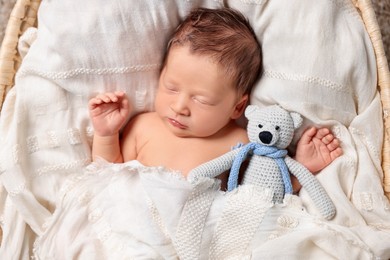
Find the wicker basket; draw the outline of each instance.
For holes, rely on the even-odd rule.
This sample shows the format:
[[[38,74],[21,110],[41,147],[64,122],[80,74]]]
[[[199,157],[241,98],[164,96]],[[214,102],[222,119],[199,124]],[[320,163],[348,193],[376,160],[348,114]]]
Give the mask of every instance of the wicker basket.
[[[385,132],[384,137],[382,166],[384,171],[384,178],[383,185],[386,195],[390,200],[390,120],[389,116],[390,112],[390,75],[389,68],[384,51],[381,33],[376,18],[371,0],[351,0],[359,11],[365,24],[367,31],[369,34],[375,50],[378,72],[378,87],[380,91],[383,107]],[[0,109],[1,109],[4,99],[9,89],[13,87],[15,74],[21,62],[21,58],[17,51],[17,45],[19,37],[25,30],[32,26],[36,26],[37,17],[37,13],[41,0],[17,0],[16,4],[11,14],[6,30],[4,39],[0,51]]]
[[[37,13],[41,0],[18,0],[15,5],[9,19],[6,29],[5,34],[0,50],[0,111],[4,100],[4,99],[9,89],[13,86],[15,73],[19,67],[22,60],[17,51],[18,40],[21,34],[30,27],[36,26],[37,18]]]

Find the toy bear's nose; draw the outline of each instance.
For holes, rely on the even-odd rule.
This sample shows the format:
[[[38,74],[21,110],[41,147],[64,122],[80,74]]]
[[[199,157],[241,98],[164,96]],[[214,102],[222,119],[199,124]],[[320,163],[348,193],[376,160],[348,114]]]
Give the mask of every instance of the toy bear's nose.
[[[266,144],[270,144],[272,140],[273,136],[270,132],[266,131],[264,131],[259,133],[259,138],[262,143]]]

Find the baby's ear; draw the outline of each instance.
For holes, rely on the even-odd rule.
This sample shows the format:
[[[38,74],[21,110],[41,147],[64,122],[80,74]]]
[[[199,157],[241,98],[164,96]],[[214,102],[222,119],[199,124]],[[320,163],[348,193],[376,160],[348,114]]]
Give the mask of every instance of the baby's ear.
[[[291,116],[293,120],[294,126],[295,129],[299,128],[302,124],[303,123],[303,119],[301,115],[299,113],[295,112],[290,112],[290,116]]]
[[[259,109],[258,106],[254,105],[248,105],[245,111],[245,117],[250,120],[251,118],[258,110]]]

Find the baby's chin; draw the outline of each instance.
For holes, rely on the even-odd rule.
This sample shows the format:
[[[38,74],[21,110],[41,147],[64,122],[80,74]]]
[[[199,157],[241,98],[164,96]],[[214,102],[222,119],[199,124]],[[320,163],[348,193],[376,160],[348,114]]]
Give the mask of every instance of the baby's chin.
[[[190,128],[182,129],[173,129],[171,128],[170,130],[172,134],[176,136],[176,137],[183,138],[206,138],[210,137],[210,134],[198,133],[194,131],[193,132]]]

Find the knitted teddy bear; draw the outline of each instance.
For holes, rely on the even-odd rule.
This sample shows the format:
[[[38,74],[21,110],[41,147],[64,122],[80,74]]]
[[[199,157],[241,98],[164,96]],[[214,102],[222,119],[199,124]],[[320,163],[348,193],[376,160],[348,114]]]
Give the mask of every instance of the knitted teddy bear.
[[[292,194],[292,186],[289,173],[293,174],[307,191],[322,215],[327,219],[332,219],[336,212],[335,207],[331,200],[321,185],[312,173],[311,173],[301,164],[287,155],[286,149],[293,139],[294,132],[303,122],[301,115],[295,112],[289,112],[277,105],[266,107],[262,109],[253,105],[249,105],[245,111],[245,116],[249,119],[248,123],[247,130],[250,143],[235,149],[215,159],[198,166],[189,173],[188,180],[194,183],[199,179],[203,177],[208,177],[213,178],[230,169],[230,173],[228,181],[228,192],[237,187],[239,170],[242,162],[249,157],[249,162],[240,185],[250,184],[272,189],[274,193],[273,199],[274,203],[282,203],[285,194]]]

